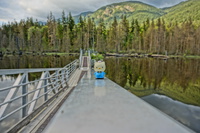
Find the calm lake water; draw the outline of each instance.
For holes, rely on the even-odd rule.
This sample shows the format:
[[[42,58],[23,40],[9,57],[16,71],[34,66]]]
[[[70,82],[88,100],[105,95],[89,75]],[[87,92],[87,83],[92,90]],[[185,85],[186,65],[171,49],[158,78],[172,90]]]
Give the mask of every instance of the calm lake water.
[[[165,113],[197,132],[200,132],[200,70],[200,59],[182,59],[180,58],[164,60],[156,58],[123,58],[109,57],[105,59],[106,63],[106,69],[107,77],[126,89],[132,93],[136,95]]]
[[[105,57],[106,67],[106,76],[118,84],[126,89],[130,92],[136,95],[165,113],[197,132],[200,132],[200,66],[200,59],[183,59],[179,58],[166,60],[150,58],[127,58]],[[50,56],[31,56],[14,56],[4,57],[0,62],[0,69],[7,69],[30,68],[53,68],[62,67],[69,63],[75,59],[78,59],[78,56],[62,56],[58,57]],[[13,84],[15,76],[8,77],[6,76],[0,76],[0,88],[9,84]],[[33,74],[33,78],[37,78],[41,75],[39,73],[38,77]]]
[[[63,67],[67,64],[68,64],[73,61],[73,60],[78,59],[78,55],[73,55],[71,56],[67,55],[58,57],[52,56],[47,56],[43,55],[45,56],[29,55],[25,55],[23,56],[4,56],[0,61],[0,69],[14,69],[31,68],[58,68]]]

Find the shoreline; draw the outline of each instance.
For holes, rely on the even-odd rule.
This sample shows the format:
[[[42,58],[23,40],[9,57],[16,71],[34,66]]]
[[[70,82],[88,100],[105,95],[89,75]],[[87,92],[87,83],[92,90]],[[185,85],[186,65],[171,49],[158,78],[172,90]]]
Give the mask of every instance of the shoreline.
[[[143,58],[147,57],[152,58],[157,58],[165,60],[169,59],[178,58],[191,58],[200,59],[200,56],[196,55],[186,55],[188,56],[180,55],[168,55],[154,54],[136,54],[138,53],[132,54],[124,54],[110,53],[106,53],[105,56],[118,57],[128,57]]]
[[[133,58],[131,57],[138,58],[157,58],[165,60],[169,59],[180,58],[185,58],[200,59],[200,56],[196,55],[170,55],[154,54],[137,54],[139,53],[130,54],[124,53],[126,54],[110,53],[107,53],[103,54],[104,56],[109,57],[128,57]],[[71,55],[69,56],[74,55],[79,55],[79,53],[74,53],[73,51],[73,53],[57,52],[41,52],[43,53],[39,52],[25,52],[21,53],[7,53],[1,54],[0,58],[1,57],[8,56],[13,56],[20,55],[18,56],[27,55],[34,55],[32,56],[36,55],[47,56],[49,55],[56,56],[60,57],[58,56]]]

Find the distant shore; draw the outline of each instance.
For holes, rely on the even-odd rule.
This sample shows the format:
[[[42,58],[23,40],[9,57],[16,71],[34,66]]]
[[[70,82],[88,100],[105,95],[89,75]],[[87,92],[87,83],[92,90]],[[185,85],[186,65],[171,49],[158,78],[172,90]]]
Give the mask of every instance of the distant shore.
[[[108,56],[115,57],[128,57],[143,58],[147,57],[152,58],[157,58],[161,59],[166,60],[170,58],[191,58],[200,59],[200,56],[196,55],[170,55],[154,54],[140,54],[136,53],[132,54],[124,53],[123,54],[117,53],[105,53],[104,56],[110,57]],[[19,55],[40,55],[42,56],[51,55],[56,57],[68,55],[74,55],[78,56],[80,54],[78,53],[74,53],[76,52],[71,53],[61,52],[7,52],[3,53],[0,53],[0,57],[6,56]]]
[[[125,54],[111,53],[106,53],[105,56],[109,56],[122,57],[131,57],[142,58],[146,57],[155,58],[159,58],[165,60],[171,58],[195,58],[200,59],[200,56],[194,55],[168,55],[154,54],[136,54],[138,53],[132,54]]]

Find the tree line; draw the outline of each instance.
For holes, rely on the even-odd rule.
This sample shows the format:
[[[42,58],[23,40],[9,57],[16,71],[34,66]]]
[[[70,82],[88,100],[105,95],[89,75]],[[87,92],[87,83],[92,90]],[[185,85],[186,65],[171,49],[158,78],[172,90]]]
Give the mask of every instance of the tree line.
[[[28,18],[19,22],[11,22],[7,24],[2,25],[0,29],[0,51],[5,52],[9,52],[11,53],[20,51],[25,52],[78,52],[80,48],[85,49],[93,49],[102,53],[110,52],[111,53],[123,53],[156,54],[186,55],[200,55],[200,39],[198,36],[200,33],[200,27],[193,24],[194,21],[191,19],[185,21],[181,23],[175,22],[167,22],[162,18],[155,20],[150,20],[148,19],[142,23],[139,23],[137,19],[133,18],[130,22],[127,18],[126,15],[122,15],[119,21],[114,17],[112,24],[106,24],[102,18],[98,24],[97,24],[93,18],[84,18],[80,15],[78,23],[75,22],[71,14],[65,15],[64,10],[62,13],[61,19],[55,19],[54,15],[50,12],[47,18],[47,22],[44,24],[33,20],[33,18]]]

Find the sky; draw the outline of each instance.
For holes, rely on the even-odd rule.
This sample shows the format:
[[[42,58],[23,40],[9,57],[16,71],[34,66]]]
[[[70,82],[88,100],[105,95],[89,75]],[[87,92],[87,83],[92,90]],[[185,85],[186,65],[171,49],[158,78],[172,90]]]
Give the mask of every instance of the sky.
[[[25,19],[28,17],[33,17],[33,19],[36,19],[40,21],[46,21],[47,17],[50,12],[51,11],[56,18],[60,18],[63,10],[64,10],[67,15],[70,11],[73,15],[77,15],[83,12],[92,11],[94,11],[103,6],[115,3],[127,1],[128,0],[0,0],[0,25],[3,23],[7,23],[8,21],[12,22],[16,20],[17,21],[22,20],[20,19]],[[175,5],[186,0],[134,0],[134,1],[141,1],[142,2],[155,6],[159,8],[167,7]],[[128,1],[133,1],[131,0]]]

